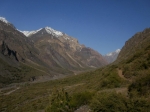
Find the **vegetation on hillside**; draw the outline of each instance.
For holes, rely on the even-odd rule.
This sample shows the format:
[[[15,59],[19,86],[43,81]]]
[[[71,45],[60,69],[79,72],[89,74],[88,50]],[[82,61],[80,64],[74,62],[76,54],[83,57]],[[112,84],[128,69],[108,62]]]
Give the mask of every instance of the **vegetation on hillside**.
[[[0,111],[14,112],[27,111],[35,111],[58,112],[73,112],[83,105],[89,106],[90,110],[94,112],[148,112],[150,109],[150,50],[149,40],[143,40],[142,44],[138,43],[141,47],[136,46],[136,47],[132,46],[132,51],[134,48],[134,52],[130,55],[119,61],[105,67],[77,75],[71,76],[61,79],[59,79],[42,83],[36,83],[34,84],[28,83],[20,85],[20,89],[8,95],[4,94],[9,91],[0,91],[0,98]],[[149,36],[147,31],[147,29],[144,36]]]
[[[46,74],[42,72],[35,69],[33,68],[35,67],[31,67],[20,63],[20,65],[17,65],[17,64],[13,66],[4,61],[0,58],[0,66],[1,66],[0,68],[1,72],[0,77],[0,85],[1,83],[0,87],[6,84],[17,83],[27,81],[31,81],[29,80],[33,81],[33,77],[34,78],[40,75],[44,75]],[[35,74],[37,75],[34,75]]]

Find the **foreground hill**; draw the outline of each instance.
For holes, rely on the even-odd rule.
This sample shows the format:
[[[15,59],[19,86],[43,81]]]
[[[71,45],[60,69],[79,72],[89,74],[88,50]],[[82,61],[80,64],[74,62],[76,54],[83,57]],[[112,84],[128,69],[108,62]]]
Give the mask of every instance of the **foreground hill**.
[[[62,77],[67,75],[76,74],[76,72],[95,68],[105,66],[107,63],[105,59],[103,59],[102,55],[92,49],[79,44],[77,39],[76,39],[65,34],[59,31],[57,31],[49,27],[47,27],[34,31],[29,32],[27,31],[20,31],[15,28],[15,27],[4,18],[0,17],[0,72],[0,86],[7,84],[19,82],[34,81],[41,81],[53,79]]]
[[[122,49],[120,53],[119,54],[119,55],[117,59],[117,63],[118,62],[128,59],[126,58],[130,58],[137,53],[142,51],[146,51],[146,47],[147,48],[149,47],[150,39],[150,28],[145,29],[144,31],[136,33],[134,36],[127,41],[126,40],[125,44]]]
[[[126,78],[130,78],[131,79],[135,77],[136,78],[137,76],[141,76],[148,73],[150,66],[150,28],[148,28],[143,31],[144,32],[140,32],[136,34],[126,42],[124,47],[122,49],[115,63],[119,65],[123,72],[123,74]]]

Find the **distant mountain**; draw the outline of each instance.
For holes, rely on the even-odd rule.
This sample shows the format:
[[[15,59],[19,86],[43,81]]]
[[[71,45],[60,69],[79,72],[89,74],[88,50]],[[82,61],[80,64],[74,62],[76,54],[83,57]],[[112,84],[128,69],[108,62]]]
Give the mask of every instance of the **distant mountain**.
[[[34,31],[20,31],[15,28],[12,24],[5,19],[6,18],[1,17],[0,20],[0,75],[0,83],[5,83],[18,82],[36,79],[36,80],[46,78],[57,78],[65,75],[72,74],[76,71],[86,70],[90,68],[94,68],[101,67],[107,64],[106,60],[104,59],[103,58],[101,54],[92,49],[79,44],[77,39],[71,37],[66,34],[48,27],[42,28],[38,30]]]
[[[46,32],[56,37],[62,36],[64,34],[62,32],[58,31],[55,30],[49,27],[44,27],[46,28],[41,28],[37,30],[33,31],[22,31],[18,30],[21,32],[26,36],[28,37],[35,34],[44,29],[45,29]]]
[[[113,62],[117,59],[118,55],[121,50],[119,49],[116,50],[116,51],[109,53],[103,56],[107,61],[108,63],[112,63]]]

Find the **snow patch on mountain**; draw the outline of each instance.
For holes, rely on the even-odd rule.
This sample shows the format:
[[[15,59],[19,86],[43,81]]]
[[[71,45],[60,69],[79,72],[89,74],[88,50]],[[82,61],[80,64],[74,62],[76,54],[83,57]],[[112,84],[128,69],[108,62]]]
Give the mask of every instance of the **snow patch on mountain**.
[[[47,33],[52,34],[52,35],[57,37],[62,36],[63,36],[63,33],[59,31],[57,31],[53,29],[50,27],[45,27],[45,31],[46,29]]]
[[[41,27],[39,30],[31,31],[23,31],[17,30],[19,31],[24,34],[24,35],[28,37],[29,36],[34,34],[40,31],[41,30],[43,29]]]
[[[114,52],[118,53],[122,50],[118,49]]]
[[[106,54],[106,56],[111,56],[115,53],[113,52]],[[122,50],[118,49],[114,52],[120,54],[118,53]]]
[[[110,53],[106,54],[106,56],[111,56],[112,54],[113,53]]]
[[[121,50],[119,49],[116,50],[116,51],[109,53],[103,56],[107,61],[108,63],[112,63],[113,62],[117,59],[118,55]]]
[[[40,30],[30,31],[23,31],[17,30],[23,33],[24,35],[28,37],[34,34],[35,34],[43,29],[45,29],[47,33],[57,37],[62,36],[63,36],[63,33],[59,31],[55,30],[50,27],[47,27],[43,28],[38,29]],[[43,35],[43,32],[42,33]]]
[[[0,17],[0,21],[1,21],[7,24],[9,23],[4,17]]]

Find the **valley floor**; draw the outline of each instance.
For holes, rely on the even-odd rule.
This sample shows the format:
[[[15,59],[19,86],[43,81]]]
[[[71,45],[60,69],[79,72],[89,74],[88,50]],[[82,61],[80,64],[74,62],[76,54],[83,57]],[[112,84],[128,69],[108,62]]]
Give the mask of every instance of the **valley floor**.
[[[91,71],[77,75],[69,76],[61,79],[57,79],[49,81],[29,83],[23,83],[11,85],[11,86],[6,88],[0,89],[0,111],[9,112],[27,112],[31,111],[42,112],[52,112],[54,111],[49,111],[50,107],[49,106],[52,98],[57,96],[57,93],[61,100],[61,98],[65,97],[72,98],[66,102],[68,102],[67,104],[71,106],[73,110],[71,111],[65,111],[68,112],[93,112],[91,111],[99,112],[96,110],[92,110],[100,107],[95,107],[99,101],[99,98],[107,101],[109,97],[112,98],[112,101],[119,98],[120,99],[116,101],[120,101],[122,103],[128,101],[128,99],[130,103],[129,96],[128,86],[132,83],[132,82],[124,77],[121,70],[117,68],[111,67],[106,67],[91,72]],[[56,101],[52,104],[55,106],[58,102]],[[67,93],[69,97],[64,95]],[[64,103],[67,100],[63,99],[61,101],[65,100]],[[65,108],[63,107],[59,107],[63,109]],[[94,101],[97,99],[98,101]],[[72,105],[76,105],[75,107]],[[144,101],[145,103],[145,100],[141,100]],[[94,104],[95,106],[92,105]]]

